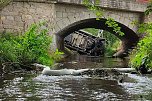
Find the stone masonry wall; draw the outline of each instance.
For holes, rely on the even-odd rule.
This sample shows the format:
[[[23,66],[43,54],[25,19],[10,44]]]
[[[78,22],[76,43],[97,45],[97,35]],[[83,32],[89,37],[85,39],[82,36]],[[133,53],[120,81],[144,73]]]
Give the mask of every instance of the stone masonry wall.
[[[96,18],[96,15],[91,11],[87,10],[87,8],[83,6],[74,5],[64,4],[56,4],[55,7],[56,16],[55,23],[55,32],[56,32],[75,22],[86,19],[92,18]],[[131,29],[135,31],[136,33],[137,29],[137,26],[132,25],[131,23],[134,21],[139,21],[141,19],[142,15],[141,14],[143,13],[136,12],[120,11],[108,9],[105,9],[104,17],[106,18],[110,17],[115,19],[117,21],[127,26]]]
[[[1,10],[0,13],[0,32],[3,32],[4,30],[8,32],[22,32],[26,30],[28,26],[32,23],[41,21],[43,20],[48,21],[48,25],[55,27],[55,30],[52,31],[54,32],[58,31],[74,22],[90,18],[95,18],[96,16],[92,12],[87,10],[86,7],[82,6],[82,0],[13,0],[13,2],[8,5]],[[106,10],[105,17],[111,17],[115,19],[117,21],[124,24],[135,31],[136,31],[137,28],[130,23],[137,20],[137,21],[141,20],[141,12],[145,9],[145,5],[135,3],[135,0],[127,0],[129,1],[121,0],[112,0],[108,1],[106,0],[102,0],[100,6],[107,9],[104,9]],[[124,7],[129,7],[127,8],[122,8]],[[135,10],[134,6],[135,7],[137,8]]]
[[[46,21],[51,25],[54,20],[53,21],[54,17],[54,8],[53,4],[49,3],[44,3],[28,2],[30,3],[26,2],[11,2],[10,4],[3,8],[0,12],[0,32],[3,32],[4,30],[8,32],[24,32],[27,28],[29,26],[33,23],[34,23],[45,20]]]

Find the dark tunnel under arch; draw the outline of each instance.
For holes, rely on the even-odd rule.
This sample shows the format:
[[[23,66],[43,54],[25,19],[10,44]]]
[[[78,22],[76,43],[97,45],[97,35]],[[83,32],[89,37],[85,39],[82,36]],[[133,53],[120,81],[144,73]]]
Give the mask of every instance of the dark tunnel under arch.
[[[125,33],[125,35],[121,36],[117,33],[116,33],[112,30],[114,29],[107,26],[109,25],[105,24],[107,20],[105,19],[96,20],[96,18],[90,18],[92,19],[87,19],[78,21],[73,23],[66,27],[56,33],[56,40],[57,48],[61,51],[65,51],[64,44],[64,38],[68,35],[75,31],[86,28],[93,28],[100,29],[108,31],[118,37],[122,42],[122,44],[120,50],[116,52],[113,56],[116,57],[123,57],[127,55],[128,54],[128,50],[133,48],[137,43],[139,39],[138,35],[131,29],[126,26],[125,25],[118,22],[117,22],[120,27],[121,27],[121,31]]]

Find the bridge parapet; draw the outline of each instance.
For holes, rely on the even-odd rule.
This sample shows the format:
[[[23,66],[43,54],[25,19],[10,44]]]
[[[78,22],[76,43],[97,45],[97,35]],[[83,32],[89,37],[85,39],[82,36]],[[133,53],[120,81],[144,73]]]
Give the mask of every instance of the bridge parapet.
[[[57,0],[12,0],[15,2],[35,2],[48,3],[57,3]]]
[[[100,0],[100,2],[99,6],[105,8],[113,9],[122,10],[128,11],[139,12],[144,12],[146,9],[147,4],[145,3],[140,3],[135,1],[137,0]],[[57,3],[62,3],[77,4],[82,5],[83,4],[83,0],[57,0]],[[95,3],[96,0],[92,0],[92,3]]]
[[[50,22],[49,24],[54,27],[53,32],[56,32],[69,25],[77,21],[96,17],[94,13],[86,9],[83,4],[83,0],[11,0],[14,2],[12,2],[6,6],[1,10],[0,11],[1,15],[0,20],[0,32],[2,32],[6,30],[14,32],[20,32],[25,31],[30,24],[34,22],[37,22],[43,20]],[[131,21],[141,21],[142,17],[144,16],[143,13],[146,8],[146,4],[139,3],[134,0],[101,0],[100,6],[104,8],[105,12],[104,16],[107,17],[111,17],[115,19],[117,21],[124,24],[136,32],[137,28],[129,23],[133,22]],[[149,18],[147,17],[146,21],[150,21],[151,16],[149,16]],[[96,1],[94,0],[90,0],[94,3]]]
[[[112,9],[123,10],[127,11],[140,12],[144,12],[146,9],[147,5],[146,3],[142,3],[138,2],[135,0],[100,0],[100,2],[99,6],[105,8]],[[45,3],[43,2],[48,3],[65,3],[79,5],[83,5],[83,0],[14,0],[12,1],[23,2],[41,2]],[[95,3],[96,0],[92,0],[92,3]]]

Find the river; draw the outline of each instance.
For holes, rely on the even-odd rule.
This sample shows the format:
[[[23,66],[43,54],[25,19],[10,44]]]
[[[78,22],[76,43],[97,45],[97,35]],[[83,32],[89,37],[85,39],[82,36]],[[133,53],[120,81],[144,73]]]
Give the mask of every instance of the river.
[[[41,72],[26,72],[16,71],[12,73],[2,73],[0,77],[0,101],[138,101],[151,101],[152,99],[152,92],[151,94],[152,86],[152,76],[150,75],[144,75],[142,76],[138,74],[125,74],[129,79],[122,82],[121,83],[117,80],[112,80],[101,78],[95,78],[87,76],[74,76],[70,75],[62,76],[46,76],[41,74]],[[101,68],[106,67],[110,68],[115,67],[126,67],[128,63],[128,59],[122,59],[124,60],[113,58],[101,58],[82,56],[78,56],[74,57],[70,57],[60,62],[64,64],[62,68],[76,68],[74,69],[83,68]]]

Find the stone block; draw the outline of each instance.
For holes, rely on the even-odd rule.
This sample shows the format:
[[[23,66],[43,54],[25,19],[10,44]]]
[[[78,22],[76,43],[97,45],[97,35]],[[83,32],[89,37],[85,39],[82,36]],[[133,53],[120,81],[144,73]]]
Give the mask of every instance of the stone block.
[[[56,17],[59,18],[63,17],[62,16],[62,12],[57,11],[56,13]]]
[[[31,20],[32,18],[32,16],[30,15],[24,15],[24,19],[27,20]]]
[[[13,12],[14,8],[14,5],[12,4],[8,4],[10,5],[6,5],[8,6],[6,7],[9,12]]]
[[[17,20],[15,25],[21,27],[25,26],[24,25],[24,22],[18,21]]]
[[[63,18],[68,17],[68,14],[65,12],[62,13]]]
[[[28,20],[27,21],[26,19],[25,24],[30,25],[34,23],[34,20],[32,19]]]
[[[0,28],[0,33],[3,33],[5,29],[4,28]]]
[[[50,17],[52,17],[56,18],[56,13],[53,11],[50,12]]]
[[[137,26],[135,26],[131,29],[135,32],[137,32],[137,28],[138,30]]]
[[[67,12],[68,16],[74,16],[74,13],[70,12]]]
[[[36,11],[36,9],[30,8],[28,9],[29,13],[35,13]]]
[[[61,6],[57,5],[55,7],[56,12],[60,11],[63,12],[69,12],[67,8],[66,10],[66,7],[59,5]]]
[[[14,8],[19,9],[23,8],[24,6],[25,8],[25,2],[13,2],[13,4],[12,4]]]
[[[134,29],[132,28],[136,25],[131,24],[130,23],[128,27],[131,29]]]
[[[24,28],[22,27],[20,27],[16,26],[15,30],[18,32],[24,32]]]
[[[54,27],[56,33],[57,32],[62,29],[56,24],[55,29]]]
[[[119,22],[123,23],[124,21],[124,17],[122,17],[120,16]]]
[[[6,29],[13,29],[14,27],[14,25],[9,25],[14,23],[9,23],[11,24],[6,24],[2,26]]]
[[[131,23],[129,19],[125,18],[123,24],[129,27],[130,23]]]
[[[89,13],[89,18],[96,18],[96,15],[92,12]],[[80,13],[80,17],[81,19],[81,15]]]
[[[21,16],[15,16],[14,19],[16,22],[22,22]]]
[[[66,25],[64,26],[69,26],[67,25],[71,24],[68,18],[64,18],[63,21],[63,23]]]
[[[14,32],[14,29],[12,28],[8,28],[4,30],[7,32],[11,32],[10,33]]]
[[[74,18],[76,23],[76,21],[78,21],[82,20],[81,19],[80,15],[75,14]]]
[[[14,21],[10,20],[3,20],[3,25],[14,25],[16,23]]]
[[[1,15],[5,16],[9,16],[18,15],[18,12],[12,11],[14,12],[10,12],[9,10],[4,11],[3,9],[1,12],[0,10]]]
[[[0,28],[4,27],[3,26],[2,20],[0,18]]]
[[[115,21],[119,22],[120,16],[118,15],[116,16],[115,16],[114,20],[115,18]]]
[[[37,14],[45,14],[45,11],[43,11],[43,8],[37,8],[36,11]]]
[[[61,20],[62,21],[58,21],[57,24],[58,25],[60,29],[64,28],[65,26],[64,22]]]
[[[6,17],[4,16],[0,16],[0,21],[2,21],[6,20]]]
[[[55,20],[53,17],[49,17],[49,22],[53,24]]]
[[[28,9],[31,8],[31,4],[26,2],[24,4],[24,8]]]
[[[74,23],[75,21],[75,20],[74,16],[68,16],[68,18],[70,21],[70,23]]]
[[[56,23],[57,22],[62,21],[62,18],[55,18],[54,22]]]
[[[52,16],[53,11],[51,10],[46,10],[43,12],[46,12],[42,15],[48,16]]]

